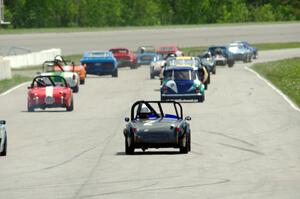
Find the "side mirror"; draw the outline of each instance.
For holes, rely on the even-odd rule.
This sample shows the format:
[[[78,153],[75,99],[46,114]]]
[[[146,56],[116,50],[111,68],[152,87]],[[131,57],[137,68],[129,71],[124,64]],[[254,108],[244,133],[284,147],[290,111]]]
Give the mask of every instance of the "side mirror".
[[[185,119],[185,120],[190,121],[191,119],[191,117],[190,116],[186,116]]]
[[[0,124],[3,125],[7,124],[6,123],[6,121],[4,120],[0,120]]]
[[[129,122],[129,118],[127,117],[125,117],[125,122]]]

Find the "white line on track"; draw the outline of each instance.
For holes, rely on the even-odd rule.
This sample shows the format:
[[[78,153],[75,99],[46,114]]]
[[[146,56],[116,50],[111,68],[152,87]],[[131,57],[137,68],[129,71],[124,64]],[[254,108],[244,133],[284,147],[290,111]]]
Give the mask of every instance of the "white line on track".
[[[25,82],[23,83],[22,83],[12,88],[1,94],[0,93],[0,97],[3,96],[4,96],[19,88],[25,85],[26,84],[31,83],[29,82]]]
[[[282,96],[285,101],[287,101],[292,108],[297,111],[300,112],[300,108],[296,107],[298,106],[293,102],[281,91],[269,81],[263,77],[255,71],[252,69],[246,66],[244,68],[249,71],[255,74],[258,78],[262,80],[274,90],[281,96]]]

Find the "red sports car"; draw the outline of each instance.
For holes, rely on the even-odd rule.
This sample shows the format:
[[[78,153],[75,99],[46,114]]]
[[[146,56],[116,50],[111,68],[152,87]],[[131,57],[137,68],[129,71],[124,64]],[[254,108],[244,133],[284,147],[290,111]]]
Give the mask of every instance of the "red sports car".
[[[135,55],[128,50],[130,49],[124,48],[113,48],[108,51],[111,51],[116,59],[117,59],[118,63],[118,67],[124,67],[128,66],[132,69],[134,69],[138,67],[137,60]]]
[[[45,109],[48,108],[55,108],[59,107],[66,108],[67,111],[73,111],[73,94],[71,89],[68,85],[66,81],[63,77],[55,75],[41,75],[34,78],[31,84],[28,88],[28,104],[27,106],[28,112],[33,112],[37,108]]]
[[[160,54],[165,58],[170,54],[175,54],[177,56],[183,56],[183,52],[175,45],[170,45],[168,46],[162,46],[157,49],[156,53],[159,54]]]

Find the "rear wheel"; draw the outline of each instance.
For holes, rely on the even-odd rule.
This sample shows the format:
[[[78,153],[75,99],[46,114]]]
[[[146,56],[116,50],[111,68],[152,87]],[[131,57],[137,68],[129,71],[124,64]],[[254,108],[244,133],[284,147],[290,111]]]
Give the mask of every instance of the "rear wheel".
[[[0,152],[0,156],[6,156],[7,154],[7,137],[5,134],[5,140],[4,147],[2,152]]]
[[[79,91],[79,85],[78,84],[74,87],[72,88],[74,89],[72,89],[74,93],[78,93]]]
[[[212,74],[214,74],[215,76],[216,72],[216,66],[214,66],[213,69]]]
[[[204,94],[198,98],[198,102],[204,102],[205,98],[205,95]]]
[[[34,112],[34,108],[28,104],[27,107],[27,111],[30,112]]]
[[[186,143],[182,143],[182,146],[180,148],[180,153],[185,153],[185,154],[189,152],[189,146],[187,145],[189,145],[188,141],[189,143],[188,139],[189,139],[187,134],[186,133],[185,138],[184,142]]]
[[[80,79],[80,83],[81,85],[85,84],[85,79],[81,80]]]
[[[112,77],[118,77],[118,70],[115,70],[112,75]]]
[[[125,153],[128,155],[133,154],[135,149],[134,147],[133,138],[131,137],[126,136],[125,139]]]
[[[66,110],[69,112],[73,111],[74,107],[74,104],[73,99],[72,97],[70,106],[68,106],[67,105]]]

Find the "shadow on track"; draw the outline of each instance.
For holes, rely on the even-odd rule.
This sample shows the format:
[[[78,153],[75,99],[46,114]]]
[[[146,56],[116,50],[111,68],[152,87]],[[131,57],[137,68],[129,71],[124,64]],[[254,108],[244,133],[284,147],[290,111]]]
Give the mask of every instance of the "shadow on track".
[[[145,151],[147,152],[137,151],[139,152],[135,152],[132,154],[128,156],[141,155],[181,155],[181,153],[177,151]],[[119,156],[122,155],[126,155],[125,152],[117,152],[115,155]]]

